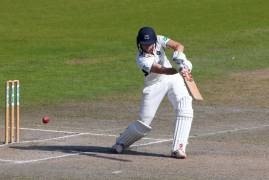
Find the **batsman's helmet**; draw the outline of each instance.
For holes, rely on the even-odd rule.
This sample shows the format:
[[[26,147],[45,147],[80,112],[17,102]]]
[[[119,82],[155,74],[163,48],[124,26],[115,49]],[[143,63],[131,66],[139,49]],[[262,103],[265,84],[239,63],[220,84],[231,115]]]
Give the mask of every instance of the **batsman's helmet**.
[[[156,43],[157,39],[156,33],[155,32],[153,28],[149,27],[143,27],[138,31],[137,38],[137,46],[140,51],[141,49],[140,45],[148,45]]]

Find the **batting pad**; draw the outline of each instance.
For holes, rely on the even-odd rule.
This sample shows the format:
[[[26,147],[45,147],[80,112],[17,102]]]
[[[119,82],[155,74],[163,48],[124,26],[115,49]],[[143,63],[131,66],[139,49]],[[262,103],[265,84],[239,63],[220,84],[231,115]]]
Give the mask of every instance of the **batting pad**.
[[[128,128],[117,138],[116,143],[117,144],[121,144],[125,147],[123,148],[128,148],[129,146],[143,137],[147,135],[148,131],[149,133],[151,129],[151,127],[138,120],[128,126]]]
[[[189,134],[190,132],[193,118],[192,99],[191,97],[187,96],[182,98],[181,97],[178,109],[177,117],[175,123],[174,134],[173,138],[172,151],[175,151],[181,148],[185,151],[186,146],[188,143]]]

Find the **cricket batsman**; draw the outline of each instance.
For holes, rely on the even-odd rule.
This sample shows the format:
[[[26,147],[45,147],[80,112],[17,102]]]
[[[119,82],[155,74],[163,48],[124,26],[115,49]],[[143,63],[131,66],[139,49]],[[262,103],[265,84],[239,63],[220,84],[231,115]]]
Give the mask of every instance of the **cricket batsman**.
[[[192,64],[186,57],[184,53],[184,48],[182,44],[162,35],[157,35],[152,27],[142,27],[138,32],[136,41],[138,50],[136,61],[139,68],[144,75],[144,87],[140,110],[139,119],[130,124],[120,136],[116,139],[116,143],[112,147],[112,151],[116,153],[121,153],[131,145],[148,134],[152,129],[150,125],[160,104],[166,95],[170,101],[171,102],[176,113],[174,126],[173,141],[171,149],[171,157],[182,159],[186,159],[186,148],[187,146],[193,118],[192,98],[189,93],[183,79],[184,73],[192,70]],[[170,48],[174,51],[173,55],[173,59],[177,65],[177,68],[173,68],[165,53],[165,48]]]

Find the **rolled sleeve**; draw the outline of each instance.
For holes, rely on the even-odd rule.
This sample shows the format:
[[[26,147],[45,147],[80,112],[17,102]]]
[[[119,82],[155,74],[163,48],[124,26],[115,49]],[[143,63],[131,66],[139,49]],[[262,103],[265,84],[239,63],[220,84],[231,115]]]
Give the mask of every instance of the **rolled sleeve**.
[[[158,38],[158,42],[160,43],[162,47],[166,48],[166,45],[167,43],[170,39],[167,37],[162,35],[158,35],[157,38]]]

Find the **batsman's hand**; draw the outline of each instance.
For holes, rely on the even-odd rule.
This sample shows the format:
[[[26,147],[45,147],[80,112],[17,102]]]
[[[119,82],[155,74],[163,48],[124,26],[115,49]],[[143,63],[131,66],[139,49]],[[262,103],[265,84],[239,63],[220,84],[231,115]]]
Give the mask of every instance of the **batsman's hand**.
[[[188,60],[187,60],[186,56],[183,52],[175,51],[174,50],[173,56],[173,60],[176,64],[177,65],[176,69],[181,72],[184,68],[185,70],[187,69],[190,73],[192,69],[192,63]]]
[[[183,71],[187,70],[189,72],[193,71],[192,70],[192,63],[188,60],[183,61],[181,64],[177,64],[177,70],[181,72],[181,71],[185,70]]]
[[[180,62],[186,60],[187,60],[186,55],[182,52],[178,51],[174,51],[172,59],[174,59],[172,60],[178,64],[182,63]]]

